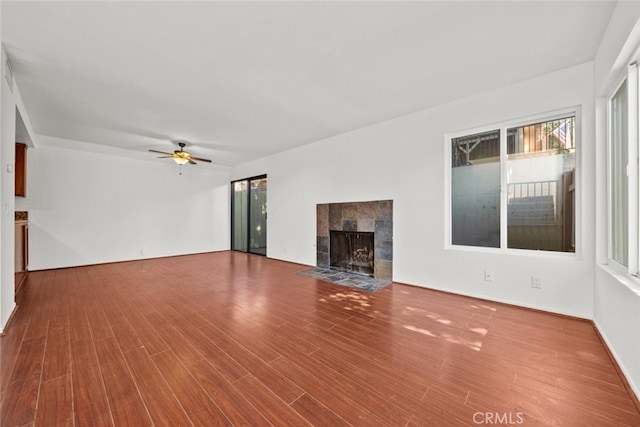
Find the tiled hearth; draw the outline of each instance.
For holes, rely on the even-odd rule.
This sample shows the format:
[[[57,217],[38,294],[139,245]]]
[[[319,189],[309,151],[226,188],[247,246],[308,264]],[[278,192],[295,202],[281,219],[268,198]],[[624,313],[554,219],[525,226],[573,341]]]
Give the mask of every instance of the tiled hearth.
[[[325,281],[341,285],[364,290],[374,292],[392,283],[391,280],[379,279],[363,275],[321,268],[314,268],[309,270],[305,270],[298,273],[302,275],[316,278]]]
[[[391,281],[393,266],[393,200],[378,201],[319,204],[317,204],[317,267],[329,269],[330,264],[329,243],[330,231],[374,232],[374,278]]]

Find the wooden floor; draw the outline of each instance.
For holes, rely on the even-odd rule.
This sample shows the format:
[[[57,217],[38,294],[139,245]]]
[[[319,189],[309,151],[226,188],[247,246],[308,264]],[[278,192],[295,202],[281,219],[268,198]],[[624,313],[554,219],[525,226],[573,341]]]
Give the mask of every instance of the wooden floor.
[[[221,251],[216,253],[30,273],[18,299],[19,309],[0,343],[1,425],[102,426],[207,426],[230,425],[257,426],[343,426],[451,426],[505,424],[532,426],[640,426],[640,414],[590,322],[397,284],[371,294],[295,274],[306,267],[251,255]]]

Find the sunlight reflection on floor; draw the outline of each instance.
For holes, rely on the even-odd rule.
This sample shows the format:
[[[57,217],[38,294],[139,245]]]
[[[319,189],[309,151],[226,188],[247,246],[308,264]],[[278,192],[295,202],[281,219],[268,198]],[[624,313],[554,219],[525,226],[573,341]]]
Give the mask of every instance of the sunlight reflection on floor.
[[[318,300],[322,302],[326,302],[329,300],[344,302],[350,303],[352,305],[342,306],[346,310],[357,310],[364,311],[371,306],[369,299],[366,295],[353,291],[348,291],[346,292],[337,292],[329,295],[328,300],[325,298],[321,298]]]
[[[404,325],[403,327],[409,331],[416,332],[429,337],[442,339],[447,342],[464,346],[475,351],[480,351],[484,338],[488,331],[486,328],[478,327],[468,327],[468,331],[472,333],[472,338],[467,338],[460,335],[456,336],[446,332],[438,333],[424,327],[420,327],[415,325]],[[405,306],[402,314],[412,315],[418,313],[426,319],[429,319],[437,324],[446,326],[453,325],[453,321],[430,311],[413,307]],[[432,329],[436,330],[442,327],[437,326]],[[481,306],[483,308],[492,309],[489,307]],[[473,308],[480,308],[478,305]]]

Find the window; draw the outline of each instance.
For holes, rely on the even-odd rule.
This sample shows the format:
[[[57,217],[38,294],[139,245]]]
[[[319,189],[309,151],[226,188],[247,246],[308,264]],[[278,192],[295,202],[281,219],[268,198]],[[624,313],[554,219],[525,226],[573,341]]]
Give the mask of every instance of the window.
[[[507,129],[507,231],[509,248],[570,252],[575,252],[574,229],[574,218],[575,138],[575,117],[566,117],[560,119]]]
[[[499,248],[500,242],[500,130],[495,130],[487,132],[452,139],[452,161],[451,198],[452,220],[452,244],[457,245],[488,247]]]
[[[608,218],[609,264],[625,270],[632,275],[638,275],[640,262],[639,233],[640,211],[639,213],[640,185],[638,171],[638,153],[639,149],[638,124],[638,104],[640,97],[639,89],[638,70],[636,63],[632,63],[628,68],[621,83],[613,90],[608,100]]]
[[[628,266],[628,213],[629,203],[627,167],[628,163],[628,101],[627,84],[626,79],[614,94],[610,101],[610,222],[610,258],[624,266]]]
[[[576,125],[575,112],[549,120],[539,121],[517,126],[504,126],[494,130],[451,138],[451,245],[536,250],[559,252],[575,252],[575,209]]]

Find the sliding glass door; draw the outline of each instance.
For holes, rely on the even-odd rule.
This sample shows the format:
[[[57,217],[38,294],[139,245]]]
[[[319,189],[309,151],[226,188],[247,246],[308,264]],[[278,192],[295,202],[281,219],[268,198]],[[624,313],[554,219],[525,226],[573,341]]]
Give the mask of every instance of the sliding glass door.
[[[253,179],[249,181],[249,199],[248,212],[249,234],[248,238],[249,246],[249,252],[266,255],[266,249],[267,243],[266,239],[267,225],[267,176],[259,178]]]
[[[231,248],[234,250],[266,255],[267,217],[267,176],[255,177],[231,182],[231,208],[232,212],[231,231]]]
[[[232,217],[231,224],[232,228],[231,237],[231,249],[246,252],[248,247],[248,218],[247,216],[248,212],[247,208],[248,204],[248,181],[236,181],[231,184],[232,188],[231,201]]]

